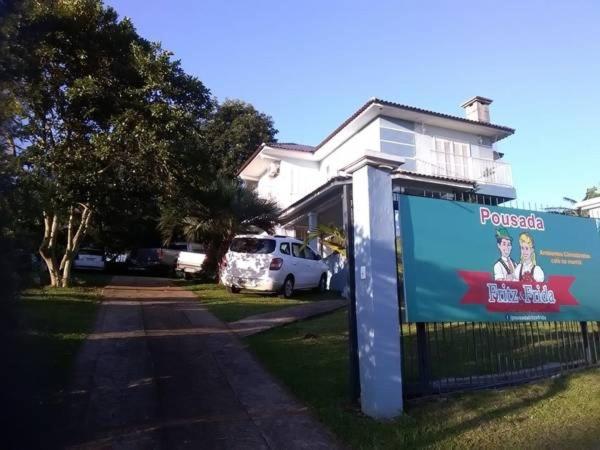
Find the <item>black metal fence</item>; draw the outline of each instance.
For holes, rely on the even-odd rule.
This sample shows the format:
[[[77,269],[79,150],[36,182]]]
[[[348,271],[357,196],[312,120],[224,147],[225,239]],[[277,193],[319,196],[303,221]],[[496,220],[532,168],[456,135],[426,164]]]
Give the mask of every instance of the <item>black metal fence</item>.
[[[549,376],[585,367],[600,366],[600,323],[596,322],[455,322],[451,323],[404,323],[400,329],[403,348],[403,374],[406,395],[410,397],[512,384]]]
[[[401,338],[402,346],[404,391],[407,398],[465,390],[516,384],[587,367],[600,366],[600,322],[459,322],[409,323],[405,322],[403,291],[399,288],[399,299],[401,314]],[[492,205],[497,205],[497,199],[480,196],[467,197],[463,196],[454,197],[459,200]],[[403,273],[400,239],[397,241],[399,286],[401,286]],[[447,194],[424,191],[423,196],[442,198]]]

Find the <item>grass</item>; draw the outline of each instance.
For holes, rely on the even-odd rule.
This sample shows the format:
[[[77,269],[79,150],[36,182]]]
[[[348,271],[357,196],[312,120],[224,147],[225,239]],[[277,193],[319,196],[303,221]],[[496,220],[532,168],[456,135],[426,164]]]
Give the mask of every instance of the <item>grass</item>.
[[[408,403],[405,416],[390,422],[380,423],[366,417],[348,403],[347,313],[343,310],[316,319],[300,322],[247,338],[247,343],[269,370],[283,381],[297,397],[311,405],[318,417],[350,447],[360,449],[440,448],[597,448],[600,441],[600,370],[594,369],[542,381],[504,389],[473,392]]]
[[[99,298],[99,287],[109,279],[101,275],[86,275],[76,275],[71,288],[33,288],[24,290],[16,304],[13,313],[16,320],[16,332],[10,337],[11,347],[2,369],[3,385],[11,388],[3,393],[8,397],[3,403],[3,408],[12,405],[11,413],[6,422],[8,432],[2,438],[7,440],[7,448],[53,448],[60,439],[60,421],[64,419],[65,393],[75,355],[93,325]]]
[[[326,299],[339,298],[338,294],[334,292],[318,293],[307,291],[299,291],[294,294],[293,298],[287,299],[282,298],[272,295],[253,293],[246,291],[236,294],[228,293],[223,286],[212,283],[213,284],[190,284],[186,287],[193,291],[199,297],[201,302],[215,315],[221,320],[227,322],[233,322],[252,315],[260,314],[274,311],[296,305],[314,301]]]

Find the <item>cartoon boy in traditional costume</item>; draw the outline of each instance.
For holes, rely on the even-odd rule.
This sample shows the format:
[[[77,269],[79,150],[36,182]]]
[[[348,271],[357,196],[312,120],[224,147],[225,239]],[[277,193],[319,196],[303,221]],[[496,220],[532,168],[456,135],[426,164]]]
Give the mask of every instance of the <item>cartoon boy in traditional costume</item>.
[[[493,269],[494,271],[494,279],[498,281],[514,281],[518,280],[518,276],[516,272],[516,267],[517,265],[510,256],[512,249],[512,238],[508,232],[503,226],[496,229],[496,235],[495,233],[498,248],[500,253],[500,257],[495,264]]]

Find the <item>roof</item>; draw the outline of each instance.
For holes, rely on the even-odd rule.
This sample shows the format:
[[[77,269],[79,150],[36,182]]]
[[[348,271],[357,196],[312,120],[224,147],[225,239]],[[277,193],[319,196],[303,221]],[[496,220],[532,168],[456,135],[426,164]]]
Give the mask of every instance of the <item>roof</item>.
[[[589,199],[580,201],[575,204],[574,206],[578,208],[581,208],[585,210],[590,209],[600,208],[600,197],[594,197]]]
[[[351,184],[352,182],[350,177],[346,176],[335,176],[320,186],[316,188],[280,211],[279,216],[280,218],[284,217],[289,214],[296,208],[303,203],[331,188],[333,186],[341,184]]]
[[[447,176],[438,175],[426,174],[405,170],[400,169],[394,172],[395,173],[404,174],[420,178],[437,179],[435,180],[449,181],[458,183],[462,183],[471,185],[475,185],[476,183],[475,181],[463,178],[459,178]]]
[[[379,99],[374,97],[367,102],[330,134],[320,143],[315,147],[315,151],[322,147],[326,143],[370,106],[374,104],[379,104],[400,109],[426,114],[437,117],[459,121],[465,123],[496,129],[513,134],[515,130],[509,127],[471,120],[460,117],[432,111]]]
[[[265,144],[269,147],[286,150],[300,151],[305,152],[311,153],[315,151],[315,147],[311,146],[293,143],[283,143],[273,142]]]

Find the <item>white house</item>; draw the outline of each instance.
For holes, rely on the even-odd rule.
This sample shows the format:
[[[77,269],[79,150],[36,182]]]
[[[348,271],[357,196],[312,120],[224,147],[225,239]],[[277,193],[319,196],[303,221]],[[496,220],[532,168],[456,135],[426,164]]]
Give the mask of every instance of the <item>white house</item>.
[[[373,98],[367,102],[315,147],[290,143],[266,143],[261,145],[240,169],[239,175],[249,186],[253,186],[262,197],[275,200],[282,209],[280,232],[303,237],[309,227],[319,222],[341,225],[340,186],[349,181],[347,166],[368,153],[390,161],[397,167],[392,174],[394,190],[398,192],[415,192],[459,199],[466,195],[478,195],[481,202],[496,204],[516,198],[510,165],[503,160],[503,155],[496,147],[497,142],[513,134],[514,130],[508,127],[490,123],[489,106],[493,101],[483,97],[474,97],[462,105],[466,113],[464,118]]]
[[[391,418],[401,413],[403,408],[397,260],[394,192],[472,201],[495,205],[516,197],[509,165],[503,161],[495,143],[514,133],[514,129],[490,123],[489,106],[492,101],[482,97],[474,97],[462,105],[466,111],[466,119],[372,98],[315,147],[293,144],[274,143],[261,145],[239,171],[239,176],[263,197],[275,200],[282,209],[280,220],[282,232],[302,237],[306,230],[316,227],[319,221],[345,227],[349,249],[349,270],[332,267],[332,283],[335,289],[347,285],[350,302],[350,347],[357,349],[351,363],[359,371],[361,408],[368,415],[378,418]]]

